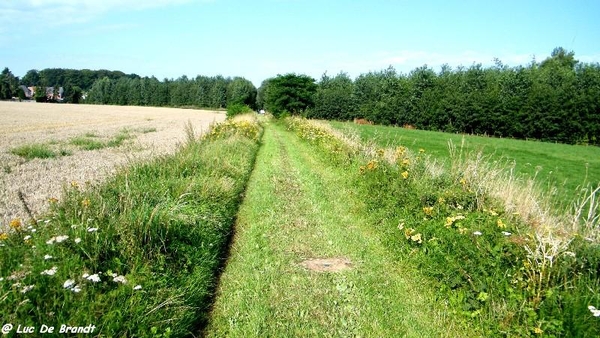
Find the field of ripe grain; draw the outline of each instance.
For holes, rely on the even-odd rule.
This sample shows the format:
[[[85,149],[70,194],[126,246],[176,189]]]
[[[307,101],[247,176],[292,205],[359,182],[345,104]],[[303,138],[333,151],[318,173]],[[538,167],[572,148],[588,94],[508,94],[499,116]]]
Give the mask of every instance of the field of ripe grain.
[[[212,122],[220,122],[226,118],[223,112],[184,109],[139,107],[51,104],[11,102],[0,102],[0,228],[15,218],[28,219],[27,213],[18,196],[19,190],[35,216],[43,212],[48,204],[48,199],[60,197],[63,185],[75,182],[80,185],[90,182],[97,182],[111,174],[120,166],[132,161],[138,161],[174,151],[178,145],[186,140],[185,125],[190,122],[197,134],[206,130]],[[42,144],[62,150],[70,155],[46,159],[37,158],[28,160],[11,153],[12,148],[31,144]],[[74,145],[73,139],[82,138],[103,141],[108,140],[120,134],[128,135],[126,141],[118,147],[108,147],[97,150],[85,150]]]

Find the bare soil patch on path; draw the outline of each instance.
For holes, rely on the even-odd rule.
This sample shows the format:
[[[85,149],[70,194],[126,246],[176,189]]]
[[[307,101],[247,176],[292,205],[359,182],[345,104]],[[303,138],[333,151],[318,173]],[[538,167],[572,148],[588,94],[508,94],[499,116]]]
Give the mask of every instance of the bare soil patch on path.
[[[0,102],[0,227],[5,226],[12,219],[17,218],[28,219],[27,213],[17,195],[20,190],[34,214],[38,215],[46,209],[50,198],[60,198],[63,186],[72,182],[83,185],[87,182],[97,182],[114,173],[117,168],[133,161],[145,160],[174,151],[186,139],[185,126],[189,121],[197,134],[207,130],[211,123],[225,120],[224,112],[188,109],[141,107],[55,104],[47,104],[24,102]],[[33,143],[52,144],[69,150],[71,155],[48,159],[26,160],[9,152],[16,147]],[[74,146],[70,142],[73,138],[87,135],[100,140],[107,140],[125,131],[130,137],[120,146],[94,150],[83,150]]]

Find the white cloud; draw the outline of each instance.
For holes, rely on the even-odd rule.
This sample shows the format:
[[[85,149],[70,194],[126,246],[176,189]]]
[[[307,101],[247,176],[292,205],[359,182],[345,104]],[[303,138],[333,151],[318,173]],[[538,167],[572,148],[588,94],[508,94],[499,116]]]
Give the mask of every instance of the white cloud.
[[[4,0],[0,5],[0,32],[4,32],[18,29],[17,26],[21,29],[35,25],[37,29],[87,22],[110,12],[121,11],[134,11],[195,2],[211,2],[211,0],[155,0],[151,1],[141,0],[8,0]]]

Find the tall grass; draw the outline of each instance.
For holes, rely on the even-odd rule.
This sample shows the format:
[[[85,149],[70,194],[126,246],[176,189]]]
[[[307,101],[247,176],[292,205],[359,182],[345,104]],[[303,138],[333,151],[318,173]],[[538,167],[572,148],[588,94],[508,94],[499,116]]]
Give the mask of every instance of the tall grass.
[[[597,336],[600,332],[600,323],[592,307],[600,305],[599,283],[600,249],[598,239],[598,188],[589,187],[570,211],[555,210],[546,193],[535,181],[515,174],[514,169],[477,152],[464,151],[450,144],[451,167],[441,165],[423,149],[412,151],[401,145],[391,148],[385,148],[333,130],[326,125],[293,118],[288,124],[302,137],[318,145],[329,144],[332,137],[342,144],[341,148],[354,149],[357,156],[351,151],[337,152],[337,157],[346,157],[349,169],[361,171],[363,179],[356,182],[371,210],[373,227],[382,234],[383,242],[402,259],[409,259],[419,266],[421,272],[439,282],[439,295],[450,303],[455,312],[464,315],[464,320],[482,329],[488,335],[502,335]]]
[[[34,225],[17,219],[11,223],[12,232],[0,233],[0,322],[33,326],[66,324],[84,326],[93,323],[97,328],[93,335],[111,336],[180,336],[196,334],[206,320],[217,273],[223,258],[239,203],[253,164],[262,130],[255,120],[245,120],[242,124],[232,120],[226,127],[214,124],[208,136],[191,139],[176,154],[159,158],[147,163],[133,164],[102,185],[81,186],[74,181],[61,198],[51,200],[51,212]],[[254,134],[246,133],[251,127]]]

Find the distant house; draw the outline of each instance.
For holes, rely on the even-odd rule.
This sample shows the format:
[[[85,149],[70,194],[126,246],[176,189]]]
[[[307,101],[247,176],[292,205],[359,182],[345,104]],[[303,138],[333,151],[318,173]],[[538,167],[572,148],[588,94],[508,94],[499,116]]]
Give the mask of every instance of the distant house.
[[[32,99],[34,94],[34,87],[28,87],[24,85],[20,85],[19,87],[24,93],[25,98],[30,99]]]
[[[57,101],[59,102],[64,100],[64,88],[60,86],[55,94],[55,87],[45,87],[46,97],[47,101]],[[19,86],[25,94],[26,99],[34,99],[37,87],[33,86],[34,87],[27,87],[23,85]]]

